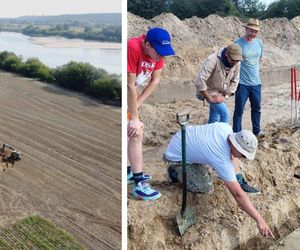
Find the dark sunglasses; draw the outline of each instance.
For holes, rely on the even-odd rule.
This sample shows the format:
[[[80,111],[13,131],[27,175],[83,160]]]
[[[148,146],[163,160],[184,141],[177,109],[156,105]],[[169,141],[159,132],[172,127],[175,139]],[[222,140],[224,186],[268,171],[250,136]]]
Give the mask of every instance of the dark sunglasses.
[[[238,63],[240,61],[238,60],[233,60],[231,56],[228,54],[228,56],[233,63]]]

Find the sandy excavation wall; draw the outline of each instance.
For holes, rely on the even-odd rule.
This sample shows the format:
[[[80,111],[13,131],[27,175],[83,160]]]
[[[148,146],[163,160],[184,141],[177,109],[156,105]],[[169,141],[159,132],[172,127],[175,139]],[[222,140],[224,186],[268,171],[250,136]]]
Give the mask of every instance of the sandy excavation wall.
[[[181,239],[178,233],[175,216],[180,210],[181,198],[181,188],[166,181],[165,167],[161,159],[166,144],[174,133],[180,129],[175,120],[176,111],[191,110],[190,124],[203,124],[207,122],[208,108],[195,98],[194,80],[199,68],[208,54],[222,46],[229,44],[235,38],[244,33],[239,19],[232,17],[221,17],[213,15],[204,19],[192,18],[181,21],[172,14],[163,14],[148,21],[128,13],[129,36],[138,36],[150,27],[159,26],[167,28],[172,35],[174,45],[177,55],[167,59],[161,82],[153,96],[141,108],[141,118],[145,125],[144,133],[145,155],[144,170],[153,176],[152,186],[162,192],[162,197],[154,202],[139,202],[133,199],[128,199],[128,249],[195,249],[199,250],[214,249],[237,249],[248,250],[267,249],[276,242],[263,237],[258,233],[255,222],[239,209],[232,197],[220,180],[212,172],[215,191],[212,195],[189,194],[188,204],[196,210],[197,222]],[[300,169],[300,129],[290,129],[290,84],[290,66],[300,65],[300,16],[288,21],[286,18],[263,20],[261,35],[265,45],[265,52],[261,70],[263,98],[262,109],[262,123],[266,136],[260,141],[257,156],[254,161],[246,161],[242,164],[245,177],[251,184],[262,188],[262,195],[249,197],[254,205],[270,225],[277,240],[281,239],[293,230],[300,227],[300,181],[293,176],[295,170]],[[246,108],[242,126],[251,130],[250,109]],[[232,115],[234,104],[232,97],[227,103]]]
[[[226,188],[213,172],[211,172],[215,189],[213,194],[188,194],[188,205],[195,210],[197,221],[195,225],[190,228],[182,239],[178,234],[175,216],[180,210],[181,198],[181,189],[177,186],[166,181],[165,167],[161,160],[153,158],[153,151],[145,171],[151,171],[155,181],[153,183],[155,188],[160,189],[163,195],[160,199],[154,202],[138,202],[129,198],[128,208],[129,212],[128,219],[128,225],[129,249],[195,249],[199,250],[214,249],[232,249],[253,250],[266,249],[276,243],[273,239],[262,237],[257,230],[255,222],[240,209]],[[300,146],[300,129],[292,129],[286,124],[271,124],[266,128],[267,134],[259,143],[259,149],[255,160],[242,162],[242,168],[247,179],[252,185],[258,185],[263,190],[261,195],[249,196],[254,205],[270,225],[277,240],[281,239],[286,235],[300,226],[300,198],[299,194],[300,184],[299,179],[293,177],[295,170],[300,168],[299,150]]]
[[[193,17],[182,21],[172,14],[162,14],[150,20],[145,20],[128,12],[128,37],[138,36],[144,33],[151,27],[157,26],[165,28],[169,31],[172,37],[172,42],[177,56],[166,58],[166,66],[163,72],[161,83],[157,90],[147,101],[149,103],[165,103],[188,98],[195,95],[194,80],[198,71],[207,56],[214,51],[229,44],[235,39],[244,34],[244,29],[240,20],[235,17],[222,17],[215,15],[211,15],[204,19]],[[261,23],[261,31],[258,36],[264,41],[264,56],[261,65],[261,74],[263,83],[275,83],[289,81],[289,67],[295,65],[300,65],[300,15],[291,20],[284,18],[265,19]]]
[[[195,88],[193,80],[184,80],[184,79],[176,81],[162,79],[163,83],[159,85],[154,93],[147,99],[147,103],[151,104],[160,103],[168,103],[180,100],[190,99],[191,97],[195,97]],[[283,83],[287,83],[287,88],[289,88],[290,76],[290,67],[285,66],[281,67],[277,67],[261,69],[261,75],[260,73],[262,84],[271,85],[279,84]]]

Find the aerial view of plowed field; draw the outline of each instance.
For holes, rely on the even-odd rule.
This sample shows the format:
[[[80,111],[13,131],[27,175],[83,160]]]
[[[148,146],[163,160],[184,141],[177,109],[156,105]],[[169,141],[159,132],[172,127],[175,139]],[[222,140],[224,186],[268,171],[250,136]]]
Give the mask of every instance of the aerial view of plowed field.
[[[0,72],[0,144],[7,143],[20,150],[22,154],[22,160],[16,163],[14,167],[0,172],[0,227],[8,226],[32,214],[43,216],[73,235],[86,249],[120,249],[121,239],[121,107],[108,106],[85,96],[34,80],[22,77],[9,73]]]

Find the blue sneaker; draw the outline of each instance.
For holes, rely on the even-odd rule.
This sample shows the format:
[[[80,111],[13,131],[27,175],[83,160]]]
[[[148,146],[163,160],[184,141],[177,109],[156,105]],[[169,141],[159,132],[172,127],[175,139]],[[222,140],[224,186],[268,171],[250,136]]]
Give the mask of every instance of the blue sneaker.
[[[138,199],[147,201],[148,200],[155,200],[161,197],[161,193],[151,188],[150,184],[146,181],[140,181],[133,189],[132,194],[134,197]]]
[[[172,183],[178,183],[178,175],[174,167],[168,166],[167,171],[168,180]]]
[[[239,177],[237,178],[240,185],[243,191],[249,194],[260,194],[261,192],[260,190],[256,188],[251,186],[245,181],[244,177],[242,177],[239,173]]]
[[[135,183],[135,180],[132,172],[131,171],[128,175],[127,173],[127,184],[131,184]],[[144,174],[143,177],[144,178],[140,181],[148,181],[152,179],[152,176],[150,175]]]

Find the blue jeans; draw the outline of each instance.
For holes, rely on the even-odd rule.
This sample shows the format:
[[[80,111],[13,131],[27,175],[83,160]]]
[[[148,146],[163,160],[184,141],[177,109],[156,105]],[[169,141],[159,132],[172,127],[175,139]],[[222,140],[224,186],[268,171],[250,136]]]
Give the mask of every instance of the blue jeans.
[[[230,119],[230,113],[228,108],[226,104],[224,103],[210,103],[210,110],[208,123],[221,122],[228,123],[229,125]]]
[[[250,101],[251,111],[252,130],[255,135],[257,135],[260,131],[261,106],[261,85],[251,86],[250,86],[239,84],[237,90],[235,94],[235,106],[233,118],[233,132],[237,132],[241,131],[242,127],[242,117],[247,99],[249,98]]]

